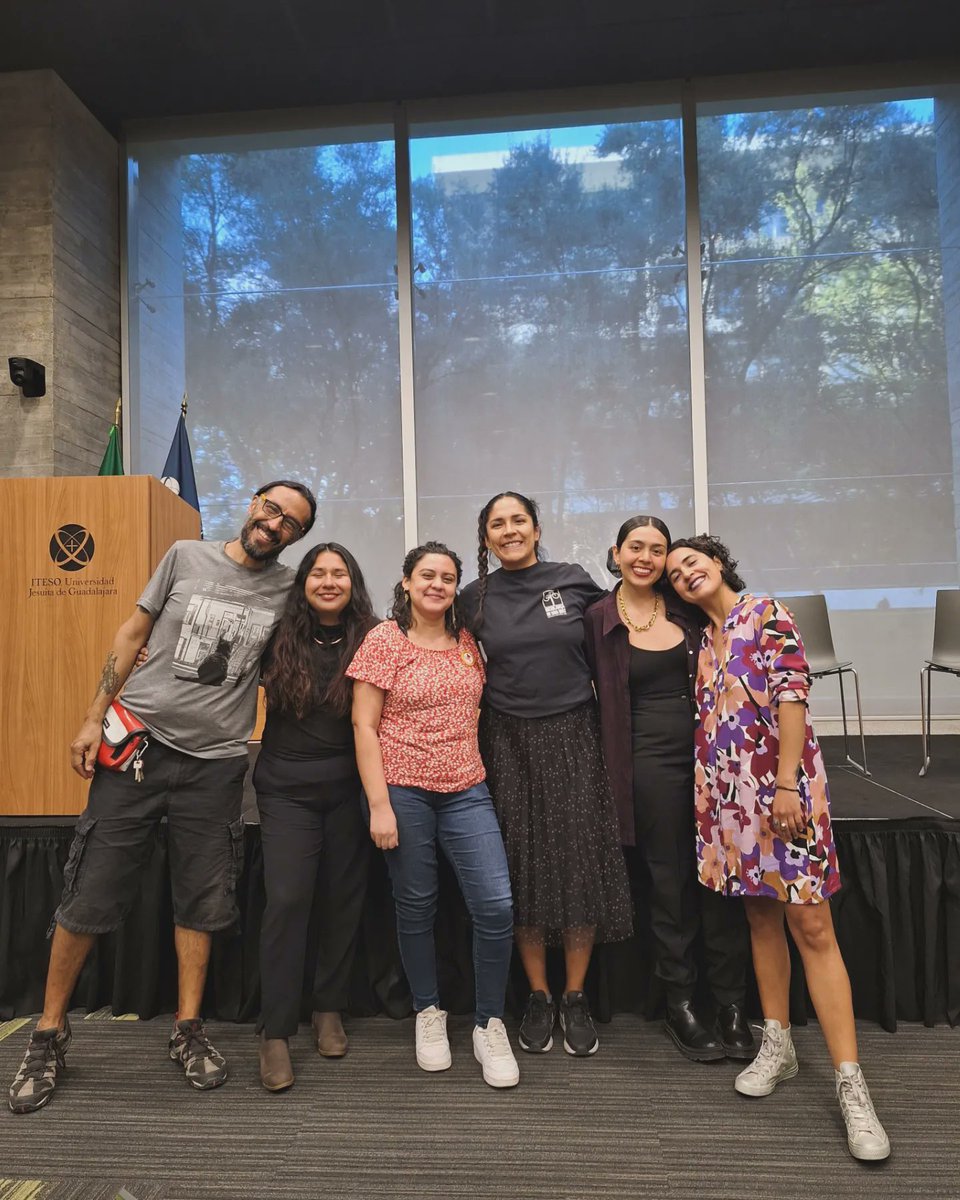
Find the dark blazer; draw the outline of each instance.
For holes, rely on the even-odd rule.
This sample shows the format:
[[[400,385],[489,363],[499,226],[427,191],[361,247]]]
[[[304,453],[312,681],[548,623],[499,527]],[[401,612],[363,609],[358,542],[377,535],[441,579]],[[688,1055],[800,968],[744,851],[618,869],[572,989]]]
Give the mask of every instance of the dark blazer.
[[[628,631],[620,618],[617,605],[618,584],[615,590],[589,608],[584,615],[586,657],[591,669],[598,700],[603,754],[617,809],[622,845],[635,846],[631,712],[629,688],[629,646]],[[702,615],[681,602],[672,592],[661,594],[668,619],[683,630],[686,647],[691,701],[695,698],[696,675],[702,627]]]

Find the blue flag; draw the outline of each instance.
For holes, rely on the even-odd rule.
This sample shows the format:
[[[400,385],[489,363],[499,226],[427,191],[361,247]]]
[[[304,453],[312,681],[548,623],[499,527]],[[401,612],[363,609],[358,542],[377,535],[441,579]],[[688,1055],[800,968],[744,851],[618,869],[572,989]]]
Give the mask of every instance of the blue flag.
[[[190,445],[184,416],[181,412],[174,438],[161,475],[161,482],[199,512],[200,508]]]

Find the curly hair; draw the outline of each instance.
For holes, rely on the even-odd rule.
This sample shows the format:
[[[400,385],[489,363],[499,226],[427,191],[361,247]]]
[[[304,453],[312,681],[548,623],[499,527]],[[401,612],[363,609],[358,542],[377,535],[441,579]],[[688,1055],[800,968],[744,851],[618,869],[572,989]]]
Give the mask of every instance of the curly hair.
[[[689,548],[719,561],[721,568],[721,576],[724,583],[734,591],[739,593],[745,590],[746,584],[737,572],[738,562],[732,555],[726,545],[717,538],[708,534],[703,534],[688,538],[682,538],[670,543],[668,554],[680,548]]]
[[[483,611],[489,565],[489,552],[487,546],[487,525],[491,511],[495,504],[502,499],[511,498],[517,500],[525,510],[533,523],[535,530],[539,531],[541,527],[539,507],[535,501],[516,491],[505,491],[495,495],[483,506],[478,516],[478,602],[472,630],[477,631],[482,623]],[[538,561],[542,560],[543,554],[539,539],[536,544],[536,556]]]
[[[409,551],[404,559],[401,580],[395,585],[392,605],[389,616],[405,634],[411,627],[412,614],[409,593],[403,587],[403,580],[409,580],[421,559],[430,554],[442,555],[449,558],[455,566],[457,590],[453,602],[444,615],[445,625],[448,632],[456,637],[463,624],[459,595],[459,587],[462,576],[462,563],[458,555],[443,543],[431,540]]]
[[[345,670],[366,634],[377,622],[361,569],[349,550],[334,541],[313,546],[301,560],[282,615],[273,636],[267,667],[262,677],[268,708],[294,714],[299,720],[315,708],[328,704],[337,715],[345,715],[351,710],[352,682],[345,674]],[[338,657],[333,677],[325,687],[319,683],[316,670],[316,653],[317,615],[307,601],[305,591],[306,581],[319,555],[326,552],[336,553],[346,566],[351,585],[351,596],[339,619],[344,629],[343,641],[337,647]]]

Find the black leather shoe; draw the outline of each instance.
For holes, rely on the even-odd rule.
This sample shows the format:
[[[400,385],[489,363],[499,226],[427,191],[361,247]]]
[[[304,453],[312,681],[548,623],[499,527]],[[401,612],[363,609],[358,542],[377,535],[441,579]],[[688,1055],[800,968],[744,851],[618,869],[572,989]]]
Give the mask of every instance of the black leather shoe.
[[[726,1054],[723,1046],[700,1021],[693,1009],[691,1001],[684,1001],[668,1004],[664,1029],[684,1056],[695,1061],[715,1061],[725,1058]]]
[[[727,1057],[738,1060],[751,1061],[756,1057],[757,1048],[752,1031],[738,1004],[721,1005],[717,1010],[714,1031]]]

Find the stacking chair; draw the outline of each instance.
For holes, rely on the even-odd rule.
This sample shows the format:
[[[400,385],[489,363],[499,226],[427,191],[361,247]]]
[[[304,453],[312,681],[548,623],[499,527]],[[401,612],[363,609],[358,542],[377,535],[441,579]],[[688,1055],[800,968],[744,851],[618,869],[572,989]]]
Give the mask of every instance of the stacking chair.
[[[937,590],[932,654],[920,672],[921,711],[923,762],[919,775],[924,777],[930,765],[929,749],[931,733],[931,678],[933,672],[946,672],[960,677],[960,589]],[[926,675],[926,691],[924,687],[924,675]]]
[[[794,616],[801,633],[812,678],[817,679],[832,675],[838,677],[843,728],[844,752],[847,761],[868,777],[867,761],[858,674],[852,662],[838,660],[834,647],[825,596],[817,595],[778,597]],[[849,753],[848,729],[843,677],[845,673],[850,673],[854,680],[862,762],[857,762]]]

